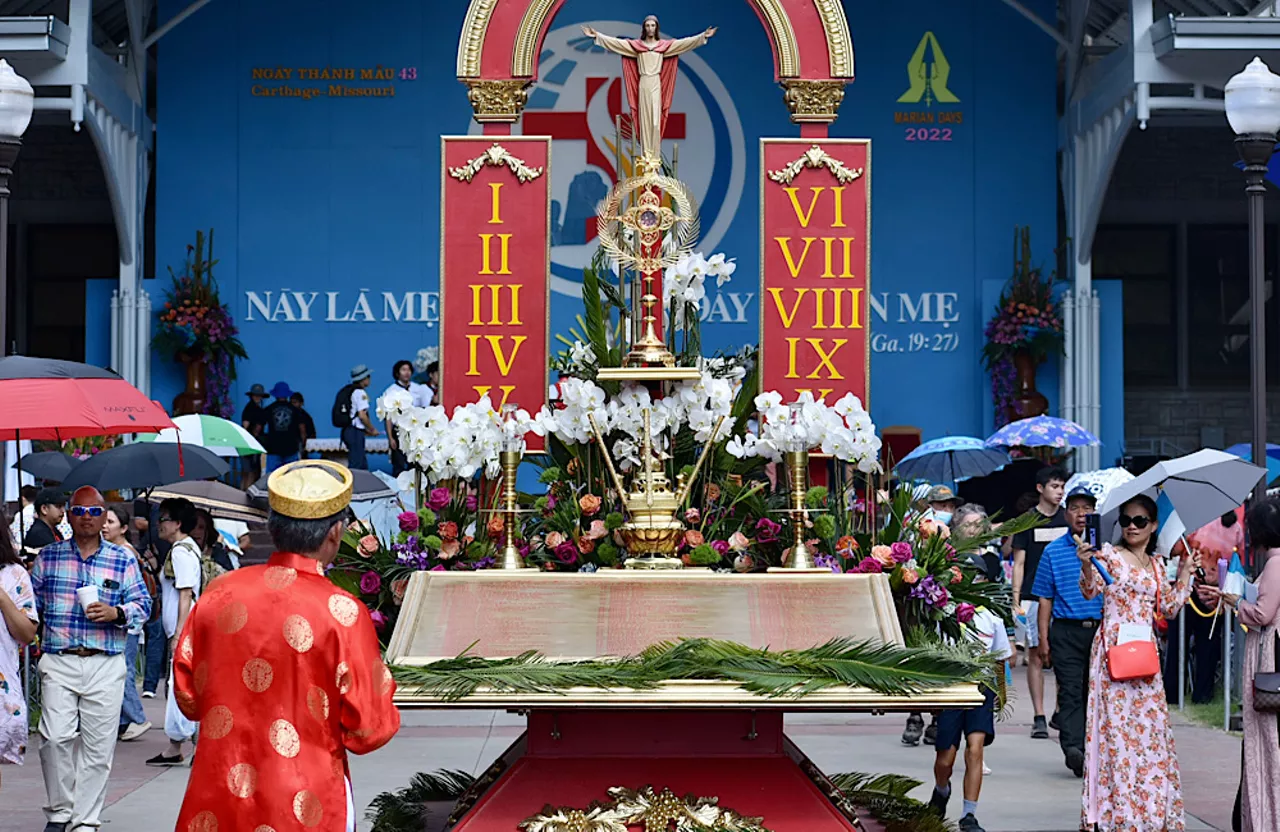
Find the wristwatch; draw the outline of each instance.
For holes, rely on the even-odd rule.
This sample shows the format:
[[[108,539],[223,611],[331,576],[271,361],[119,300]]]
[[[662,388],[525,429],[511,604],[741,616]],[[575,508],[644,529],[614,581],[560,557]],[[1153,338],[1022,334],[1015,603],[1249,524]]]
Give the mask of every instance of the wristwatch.
[[[128,625],[125,609],[121,606],[114,606],[118,617],[115,623],[119,626],[123,627]]]

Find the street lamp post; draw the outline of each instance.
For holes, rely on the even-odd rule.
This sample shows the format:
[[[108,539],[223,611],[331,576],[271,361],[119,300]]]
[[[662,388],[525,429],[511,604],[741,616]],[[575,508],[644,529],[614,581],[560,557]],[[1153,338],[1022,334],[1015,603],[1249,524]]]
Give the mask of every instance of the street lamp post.
[[[1250,328],[1252,420],[1252,454],[1254,464],[1266,468],[1265,266],[1264,215],[1265,180],[1280,124],[1280,76],[1274,75],[1260,58],[1256,57],[1244,70],[1231,78],[1226,85],[1224,106],[1229,123],[1236,135],[1236,147],[1244,166],[1248,204],[1250,296],[1251,315]],[[1255,504],[1264,498],[1267,483],[1264,477],[1255,488],[1253,498]]]
[[[34,105],[34,94],[31,85],[13,70],[6,60],[0,58],[0,356],[8,355],[9,337],[7,329],[8,309],[8,206],[12,170],[21,146],[21,138],[30,123]]]

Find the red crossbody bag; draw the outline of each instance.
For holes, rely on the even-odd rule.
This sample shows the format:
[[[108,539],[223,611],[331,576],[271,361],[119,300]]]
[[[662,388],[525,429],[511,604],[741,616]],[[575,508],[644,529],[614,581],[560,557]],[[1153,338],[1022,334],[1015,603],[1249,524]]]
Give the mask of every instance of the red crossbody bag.
[[[1126,681],[1152,678],[1159,672],[1160,661],[1154,638],[1143,641],[1131,641],[1118,644],[1108,649],[1106,657],[1109,676],[1114,681]],[[1156,584],[1156,605],[1158,610],[1159,600],[1159,576],[1152,557],[1151,565]]]

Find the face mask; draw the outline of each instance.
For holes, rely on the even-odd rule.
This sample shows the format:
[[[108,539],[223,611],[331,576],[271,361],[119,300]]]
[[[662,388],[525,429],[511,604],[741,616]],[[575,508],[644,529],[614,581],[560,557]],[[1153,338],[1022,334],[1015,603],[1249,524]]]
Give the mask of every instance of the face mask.
[[[939,523],[945,525],[949,524],[952,518],[952,512],[948,511],[934,511],[934,519]]]

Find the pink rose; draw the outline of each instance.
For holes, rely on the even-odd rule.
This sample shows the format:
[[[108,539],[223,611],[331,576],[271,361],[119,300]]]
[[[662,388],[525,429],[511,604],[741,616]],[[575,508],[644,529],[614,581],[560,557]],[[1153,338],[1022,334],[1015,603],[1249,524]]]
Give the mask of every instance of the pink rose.
[[[428,507],[435,511],[438,511],[448,506],[451,501],[451,495],[447,488],[440,487],[431,490],[428,499]]]
[[[951,576],[950,583],[955,584],[961,582],[963,579],[963,574],[959,566],[953,565],[950,568],[950,572]]]
[[[903,581],[907,584],[916,584],[919,580],[919,574],[917,570],[904,567],[900,573]]]
[[[697,525],[700,521],[700,510],[692,506],[691,508],[687,509],[684,516],[685,522],[691,525]]]
[[[360,576],[359,585],[361,592],[371,595],[377,593],[381,587],[381,577],[377,572],[371,571],[367,571]]]
[[[905,563],[913,557],[913,550],[910,544],[906,542],[899,541],[892,544],[890,547],[893,560],[898,563]]]
[[[366,535],[358,541],[358,550],[361,555],[367,558],[377,553],[379,546],[379,540],[373,535]]]
[[[556,549],[566,541],[565,535],[557,531],[553,531],[547,534],[545,542],[546,548],[550,549],[554,551]]]
[[[704,543],[704,536],[700,531],[694,530],[689,530],[685,532],[684,539],[684,543],[690,548],[694,548]]]
[[[400,514],[397,518],[400,530],[405,533],[416,531],[419,527],[419,520],[418,515],[414,512],[407,511]]]
[[[604,520],[593,520],[588,530],[583,536],[589,540],[597,540],[605,537],[608,533]]]
[[[438,557],[443,560],[451,559],[457,556],[461,549],[461,543],[457,539],[447,540],[442,542],[441,550]]]
[[[971,622],[974,617],[976,611],[973,605],[967,602],[963,602],[957,605],[956,612],[957,619],[960,623],[965,624]]]
[[[716,540],[711,543],[712,548],[723,557],[725,555],[730,551],[730,546],[728,542],[723,540]]]
[[[895,562],[891,548],[885,545],[876,545],[871,548],[870,556],[876,560],[884,566],[892,566]]]
[[[729,537],[728,542],[730,549],[736,552],[743,552],[750,546],[750,540],[740,531],[736,531]]]
[[[396,605],[401,605],[407,590],[408,578],[401,578],[392,581],[390,585],[393,600]]]

